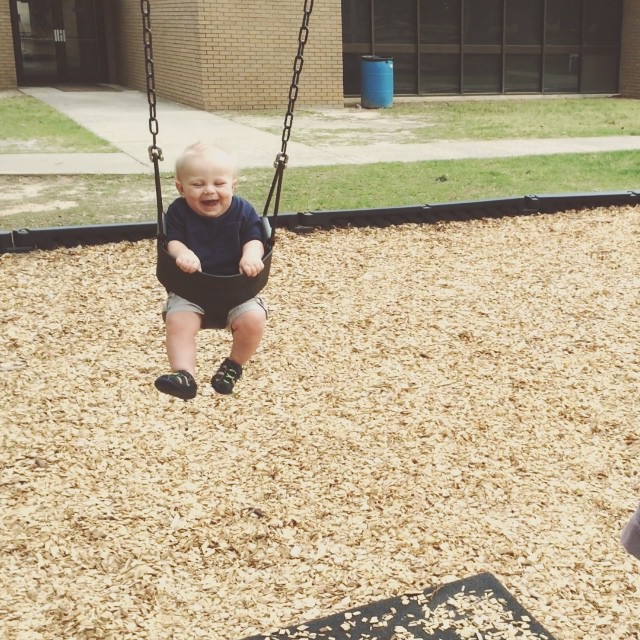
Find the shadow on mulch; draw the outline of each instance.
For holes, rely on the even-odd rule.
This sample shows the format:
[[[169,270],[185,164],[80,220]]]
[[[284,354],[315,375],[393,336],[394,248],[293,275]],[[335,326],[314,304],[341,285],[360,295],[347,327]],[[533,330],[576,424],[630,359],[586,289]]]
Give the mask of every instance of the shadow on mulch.
[[[525,610],[492,573],[483,573],[420,592],[383,600],[310,622],[279,630],[266,635],[254,635],[244,640],[314,639],[313,640],[501,640],[520,638],[532,640],[554,640],[553,636]]]

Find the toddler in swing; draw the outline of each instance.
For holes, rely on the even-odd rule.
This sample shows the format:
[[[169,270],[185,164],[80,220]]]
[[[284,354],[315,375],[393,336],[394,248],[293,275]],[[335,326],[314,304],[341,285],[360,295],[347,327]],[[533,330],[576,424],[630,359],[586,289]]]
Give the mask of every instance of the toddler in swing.
[[[166,216],[167,250],[181,270],[188,273],[199,271],[219,275],[232,275],[240,272],[253,278],[263,270],[264,245],[262,227],[259,216],[251,204],[233,193],[237,183],[236,166],[230,154],[213,145],[198,142],[187,147],[176,161],[175,183],[180,196],[169,206]],[[196,370],[196,335],[203,325],[204,310],[199,306],[169,291],[164,307],[167,355],[171,372],[156,378],[155,385],[159,391],[186,400],[197,395]],[[230,394],[242,373],[243,367],[255,353],[263,335],[268,313],[265,302],[260,297],[255,297],[228,311],[227,325],[232,335],[231,351],[210,381],[214,390],[222,394]]]

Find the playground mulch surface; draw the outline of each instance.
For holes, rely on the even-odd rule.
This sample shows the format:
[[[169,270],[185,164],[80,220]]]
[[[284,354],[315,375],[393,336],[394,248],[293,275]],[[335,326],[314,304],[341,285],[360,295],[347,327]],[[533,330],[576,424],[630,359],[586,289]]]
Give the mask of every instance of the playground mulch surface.
[[[207,383],[229,348],[229,335],[216,330],[199,336],[199,396],[189,403],[157,394],[152,381],[167,368],[160,311],[164,291],[155,279],[155,247],[150,241],[0,256],[0,281],[4,296],[0,342],[0,548],[0,616],[6,638],[161,638],[233,640],[272,632],[373,602],[489,572],[558,640],[630,640],[640,636],[640,565],[623,551],[618,535],[640,499],[638,409],[640,308],[640,209],[610,208],[493,220],[279,234],[266,296],[272,312],[264,342],[230,398],[216,395]]]

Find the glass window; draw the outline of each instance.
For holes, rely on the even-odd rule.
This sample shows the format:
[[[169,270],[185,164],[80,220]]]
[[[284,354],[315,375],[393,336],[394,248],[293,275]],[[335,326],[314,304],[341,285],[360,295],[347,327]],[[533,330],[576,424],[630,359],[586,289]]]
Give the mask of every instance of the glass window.
[[[394,94],[415,95],[417,92],[417,56],[413,54],[395,54],[391,57],[393,58],[394,90]]]
[[[23,1],[17,3],[18,24],[19,24],[23,82],[30,83],[38,81],[42,78],[57,78],[58,66],[54,38],[54,26],[52,10],[49,3]]]
[[[374,40],[378,43],[393,43],[416,44],[417,18],[417,7],[416,0],[374,0]]]
[[[90,38],[95,40],[97,38],[96,9],[94,0],[68,0],[62,3],[63,22],[65,27],[67,38]]]
[[[371,23],[370,0],[342,0],[342,34],[344,43],[371,43]]]
[[[67,71],[69,79],[78,82],[88,82],[95,81],[96,72],[99,67],[99,60],[96,40],[84,40],[74,39],[72,40],[67,40],[66,46],[67,58]]]
[[[502,44],[502,0],[473,0],[464,3],[464,44]]]
[[[427,44],[458,44],[460,40],[461,10],[461,0],[420,0],[420,42]]]
[[[448,94],[460,92],[460,56],[457,54],[423,54],[420,58],[421,69],[420,78],[420,93],[427,94]]]
[[[559,93],[617,93],[619,86],[619,65],[623,0],[341,0],[344,51],[343,58],[345,95],[358,95],[360,90],[361,56],[369,53],[394,58],[394,89],[396,94],[517,93],[554,92]],[[97,0],[76,0],[79,5],[93,5]]]
[[[543,27],[543,0],[506,0],[506,25],[505,40],[507,44],[530,45],[537,45],[542,43]]]
[[[537,55],[507,54],[505,62],[505,92],[539,92],[541,84],[541,56]]]
[[[345,95],[350,96],[354,96],[359,95],[361,86],[361,55],[356,53],[344,53],[343,58],[343,90]]]
[[[622,9],[620,0],[607,0],[607,3],[600,0],[585,0],[584,45],[590,45],[619,46],[620,42],[621,18]]]
[[[546,54],[545,59],[544,84],[544,90],[554,92],[578,92],[579,88],[579,80],[580,58],[580,54]]]
[[[589,93],[617,93],[619,89],[619,59],[618,55],[599,55],[585,54],[583,59],[582,80],[582,84],[581,91]]]
[[[547,12],[545,29],[546,31],[546,43],[553,45],[563,45],[580,44],[580,29],[582,17],[582,0],[547,0]]]
[[[465,54],[463,60],[463,92],[468,93],[501,93],[501,63],[502,59],[501,55],[491,54]]]

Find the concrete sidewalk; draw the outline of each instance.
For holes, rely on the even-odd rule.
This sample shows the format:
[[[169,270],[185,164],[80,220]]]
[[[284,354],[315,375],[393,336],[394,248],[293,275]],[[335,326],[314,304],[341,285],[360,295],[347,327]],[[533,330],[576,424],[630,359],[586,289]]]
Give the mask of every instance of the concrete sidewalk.
[[[30,95],[54,108],[119,149],[119,153],[27,154],[0,154],[0,174],[10,175],[61,174],[119,174],[150,173],[153,169],[147,153],[152,138],[149,128],[149,110],[146,93],[119,87],[103,91],[63,91],[50,87],[20,89],[24,93]],[[640,136],[479,141],[447,141],[416,144],[396,144],[387,142],[359,145],[312,146],[295,141],[295,117],[292,138],[288,143],[289,167],[296,167],[384,162],[412,162],[426,160],[451,160],[467,158],[489,158],[640,149]],[[199,139],[213,140],[235,152],[241,168],[271,168],[281,145],[280,136],[207,112],[159,99],[156,106],[158,125],[157,144],[163,151],[162,171],[172,172],[176,157],[187,144]]]

